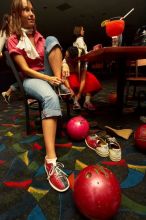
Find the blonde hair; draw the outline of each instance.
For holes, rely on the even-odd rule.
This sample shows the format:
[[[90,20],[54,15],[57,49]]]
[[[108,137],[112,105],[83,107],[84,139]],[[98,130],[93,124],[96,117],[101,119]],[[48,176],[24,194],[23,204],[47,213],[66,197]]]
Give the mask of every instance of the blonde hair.
[[[22,32],[21,27],[22,29],[21,18],[21,14],[23,10],[23,7],[22,0],[12,0],[11,8],[12,20],[12,32],[18,36],[18,37],[22,36]],[[26,0],[26,1],[31,3],[33,5],[31,0]],[[34,32],[36,29],[36,25],[34,28]]]

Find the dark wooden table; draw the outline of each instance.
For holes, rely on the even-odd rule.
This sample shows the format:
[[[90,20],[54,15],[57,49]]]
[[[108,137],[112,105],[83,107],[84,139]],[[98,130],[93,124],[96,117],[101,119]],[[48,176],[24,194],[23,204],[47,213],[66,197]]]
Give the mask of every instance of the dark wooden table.
[[[82,61],[95,62],[104,62],[104,61],[108,62],[114,61],[116,62],[118,67],[117,76],[117,109],[120,113],[121,112],[123,111],[124,101],[124,90],[126,79],[126,64],[128,60],[133,60],[142,59],[146,58],[146,46],[122,46],[120,47],[105,47],[92,51],[91,51],[87,54],[80,57],[81,62]]]

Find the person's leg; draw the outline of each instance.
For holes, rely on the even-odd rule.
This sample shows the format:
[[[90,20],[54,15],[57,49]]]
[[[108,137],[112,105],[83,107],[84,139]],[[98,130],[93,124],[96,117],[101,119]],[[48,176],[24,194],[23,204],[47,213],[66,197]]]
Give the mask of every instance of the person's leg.
[[[10,96],[12,95],[13,91],[11,87],[9,87],[9,88],[6,92],[5,90],[5,95]]]
[[[61,47],[57,38],[53,37],[54,36],[50,36],[46,38],[45,48],[44,63],[45,68],[44,72],[49,75],[54,75],[61,79],[62,77],[62,72],[61,74],[62,66],[62,54]],[[70,90],[62,83],[58,88],[59,88],[59,94],[62,95],[66,95],[70,94]]]
[[[91,93],[86,93],[85,98],[85,100],[83,106],[85,109],[92,111],[96,110],[96,108],[91,101],[91,96],[92,98]]]
[[[85,103],[87,103],[91,102],[91,94],[90,93],[86,93],[85,98]]]
[[[18,87],[18,83],[16,82],[17,83],[13,83],[9,88],[7,91],[2,92],[2,95],[5,101],[9,104],[10,102],[11,95],[14,94],[12,93],[16,91]]]
[[[58,78],[62,78],[61,72],[62,64],[62,53],[60,47],[57,46],[56,48],[56,45],[50,53],[48,57],[48,61],[50,64],[51,68],[53,71],[54,75],[58,77]],[[59,85],[58,95],[62,96],[65,95],[69,95],[71,94],[70,90],[66,87],[65,82],[64,84],[62,83],[63,84]]]
[[[52,159],[53,157],[56,158],[55,147],[56,125],[57,127],[57,117],[61,116],[62,115],[60,105],[58,98],[58,97],[50,85],[45,81],[38,79],[26,79],[23,84],[24,86],[24,88],[27,93],[28,94],[40,101],[42,105],[42,124],[44,139],[46,150],[46,155],[47,157]]]
[[[50,64],[52,70],[55,76],[58,76],[56,77],[61,78],[61,74],[62,58],[62,53],[60,47],[56,46],[51,50],[51,51],[48,56],[48,61]]]
[[[79,89],[80,85],[80,81],[77,73],[70,73],[70,77],[69,75],[68,80],[70,86],[74,93],[73,100],[73,110],[80,110],[81,108],[79,101],[79,97],[77,96]]]
[[[92,102],[91,101],[92,96],[101,90],[102,88],[100,81],[94,76],[95,75],[87,71],[86,76],[86,80],[84,89],[83,93],[85,94],[85,101],[83,105],[83,107],[89,110],[96,110],[96,108]]]
[[[95,111],[96,109],[95,105],[93,104],[91,100],[92,96],[91,93],[86,93],[85,96],[85,98],[83,106],[84,108],[90,111]]]
[[[12,91],[13,92],[17,91],[18,87],[19,87],[17,82],[13,83],[10,87],[10,88]]]
[[[50,36],[46,38],[44,54],[44,73],[49,75],[52,76],[54,75],[60,78],[61,78],[61,72],[62,60],[62,56],[61,47],[59,41],[54,36]]]
[[[65,174],[61,169],[64,166],[60,163],[56,162],[57,158],[55,150],[55,142],[57,123],[57,117],[61,116],[61,110],[59,100],[57,95],[50,85],[45,81],[39,79],[35,79],[31,78],[33,79],[25,79],[23,84],[24,86],[25,91],[30,95],[41,102],[42,106],[42,126],[45,145],[46,151],[45,164],[45,168],[48,178],[48,180],[51,186],[55,189],[60,192],[66,191],[69,187],[69,182]]]
[[[48,119],[43,119],[42,122],[42,126],[43,130],[44,140],[46,148],[46,157],[47,159],[51,159],[56,158],[55,145],[56,128],[57,126],[57,118],[46,118]]]

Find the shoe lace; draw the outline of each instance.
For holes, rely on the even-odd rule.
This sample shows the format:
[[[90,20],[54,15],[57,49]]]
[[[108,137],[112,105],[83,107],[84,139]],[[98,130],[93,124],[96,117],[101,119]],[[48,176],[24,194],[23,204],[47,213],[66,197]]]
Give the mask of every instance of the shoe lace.
[[[96,138],[96,145],[98,148],[99,144],[103,147],[107,147],[108,146],[108,142],[107,144],[106,140],[104,144],[99,138],[98,135],[96,135],[95,133],[94,138]]]
[[[59,169],[64,167],[64,165],[62,163],[58,162],[57,162],[55,166],[53,165],[49,172],[49,174],[50,176],[54,174],[56,174],[56,176],[60,177],[64,177],[62,176],[64,175],[68,176],[67,175],[66,173],[61,170],[63,169]]]

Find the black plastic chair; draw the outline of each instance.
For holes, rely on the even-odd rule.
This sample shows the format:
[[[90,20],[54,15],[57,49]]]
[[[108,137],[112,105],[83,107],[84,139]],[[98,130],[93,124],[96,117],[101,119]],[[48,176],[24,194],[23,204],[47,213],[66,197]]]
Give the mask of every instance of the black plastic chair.
[[[12,71],[17,81],[21,94],[23,98],[24,106],[25,110],[26,126],[26,133],[29,134],[30,134],[31,130],[30,123],[30,112],[31,108],[33,110],[37,110],[39,111],[40,121],[41,119],[41,105],[39,101],[37,100],[36,100],[33,102],[29,104],[28,103],[28,99],[34,99],[34,97],[28,96],[25,91],[23,85],[19,71],[18,71],[16,66],[13,61],[8,51],[6,51],[4,52],[6,59],[7,63],[10,68]],[[35,104],[37,103],[38,105]]]
[[[39,110],[40,120],[41,118],[41,105],[39,101],[37,99],[36,101],[31,103],[32,104],[28,104],[28,99],[34,99],[34,97],[28,96],[25,91],[23,85],[20,74],[17,68],[8,51],[4,51],[7,62],[13,73],[18,83],[18,85],[20,89],[20,91],[23,97],[24,103],[25,112],[26,120],[26,130],[27,134],[30,134],[31,129],[30,126],[30,117],[29,112],[30,114],[29,110],[31,109],[35,110]],[[70,103],[68,99],[68,98],[64,99],[62,99],[66,104],[67,116],[69,119],[70,115]],[[36,107],[36,102],[38,103],[38,107]]]

